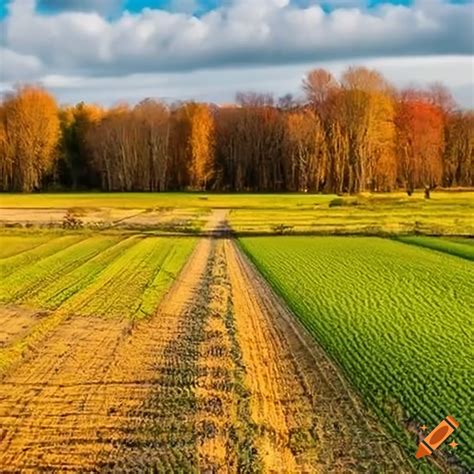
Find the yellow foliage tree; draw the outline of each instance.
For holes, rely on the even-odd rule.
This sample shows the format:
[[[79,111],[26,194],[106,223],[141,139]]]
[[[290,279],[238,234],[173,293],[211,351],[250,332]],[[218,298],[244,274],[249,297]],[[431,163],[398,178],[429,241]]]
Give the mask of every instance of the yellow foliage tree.
[[[39,187],[43,178],[51,169],[56,158],[60,133],[60,128],[57,105],[54,98],[41,88],[34,86],[26,86],[18,89],[15,94],[8,96],[3,103],[2,126],[3,145],[1,149],[2,175],[1,184],[12,190],[29,192]]]
[[[186,105],[186,113],[190,124],[188,141],[189,151],[189,167],[190,185],[192,189],[203,190],[207,187],[214,174],[215,125],[213,116],[209,107],[204,104],[191,103]]]

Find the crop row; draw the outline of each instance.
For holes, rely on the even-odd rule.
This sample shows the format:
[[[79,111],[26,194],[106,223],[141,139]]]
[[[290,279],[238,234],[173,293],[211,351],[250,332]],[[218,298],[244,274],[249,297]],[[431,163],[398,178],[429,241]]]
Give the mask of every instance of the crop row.
[[[423,236],[401,236],[397,238],[402,242],[423,247],[464,258],[468,260],[474,261],[474,247],[470,239],[457,239],[439,238]]]
[[[50,240],[50,236],[42,234],[38,235],[36,234],[22,235],[7,233],[1,236],[0,259],[4,259],[10,257],[12,257],[27,251]]]
[[[86,287],[66,301],[61,306],[59,310],[83,315],[117,317],[142,317],[150,315],[188,257],[195,243],[195,239],[185,239],[150,237],[138,241],[132,246],[124,249],[119,255],[97,274],[96,278]]]
[[[58,251],[31,263],[27,263],[15,269],[11,268],[9,274],[3,279],[0,291],[0,301],[4,303],[7,302],[21,302],[28,299],[46,285],[60,279],[71,271],[112,245],[117,242],[118,237],[102,236],[95,236],[86,238],[82,237],[79,241],[73,241],[74,243],[65,247]],[[45,244],[47,253],[51,252],[51,246],[56,250],[55,241],[51,244]],[[56,240],[69,239],[67,237]],[[76,236],[72,236],[71,239],[76,239]]]
[[[411,450],[415,445],[402,434],[401,428],[412,422],[434,426],[450,412],[465,428],[456,436],[461,445],[456,454],[463,466],[472,465],[474,448],[473,419],[468,407],[474,396],[471,377],[472,345],[472,329],[471,312],[474,305],[474,285],[472,277],[472,265],[469,261],[397,242],[375,238],[313,237],[275,237],[271,238],[244,238],[240,244],[275,288],[287,301],[306,327],[339,365],[377,413],[381,415]]]
[[[91,284],[104,269],[124,252],[138,241],[137,237],[133,236],[122,240],[119,240],[112,245],[64,275],[60,279],[56,279],[48,284],[44,285],[34,294],[25,299],[25,303],[35,307],[46,308],[52,310],[56,309],[74,295],[78,293],[84,288]]]
[[[44,242],[39,245],[14,255],[0,259],[0,278],[4,278],[8,277],[25,267],[48,257],[80,241],[85,238],[83,235],[66,235],[64,236],[52,236],[48,241]]]

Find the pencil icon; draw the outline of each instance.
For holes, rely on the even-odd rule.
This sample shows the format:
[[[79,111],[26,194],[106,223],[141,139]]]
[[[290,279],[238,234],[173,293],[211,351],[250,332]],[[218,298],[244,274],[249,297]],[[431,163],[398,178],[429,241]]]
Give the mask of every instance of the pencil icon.
[[[442,420],[440,424],[435,428],[420,442],[416,455],[417,459],[430,455],[459,427],[459,423],[451,416],[447,416],[446,418]]]

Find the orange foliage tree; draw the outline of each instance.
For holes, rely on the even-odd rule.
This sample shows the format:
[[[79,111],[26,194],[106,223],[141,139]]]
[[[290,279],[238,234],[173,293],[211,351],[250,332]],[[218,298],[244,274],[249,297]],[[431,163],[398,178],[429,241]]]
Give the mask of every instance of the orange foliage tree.
[[[2,175],[0,182],[4,189],[27,192],[40,188],[45,175],[52,170],[57,154],[60,132],[57,103],[54,98],[41,88],[33,86],[26,86],[17,89],[15,93],[8,95],[3,102],[1,117],[1,158],[0,156]]]
[[[311,110],[293,111],[287,115],[287,170],[286,174],[287,178],[287,185],[291,190],[302,191],[320,191],[324,185],[327,169],[327,153],[324,129],[318,116]]]
[[[440,108],[420,98],[408,96],[403,97],[398,105],[396,120],[397,128],[397,147],[399,162],[399,178],[410,195],[416,187],[423,187],[430,189],[441,183],[443,172],[444,131],[443,116]]]

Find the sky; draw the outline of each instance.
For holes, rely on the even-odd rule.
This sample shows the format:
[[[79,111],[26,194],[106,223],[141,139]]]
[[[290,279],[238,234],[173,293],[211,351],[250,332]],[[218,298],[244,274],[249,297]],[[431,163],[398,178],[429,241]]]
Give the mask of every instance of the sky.
[[[301,82],[306,72],[316,67],[323,67],[338,75],[350,65],[362,65],[380,70],[397,87],[420,86],[439,81],[447,84],[462,107],[474,107],[474,1],[456,0],[159,0],[0,0],[0,91],[10,91],[16,83],[39,83],[55,94],[61,103],[74,103],[82,100],[107,105],[123,101],[135,103],[149,96],[170,101],[191,99],[221,103],[232,102],[237,91],[271,92],[277,97],[287,94],[302,95]]]

